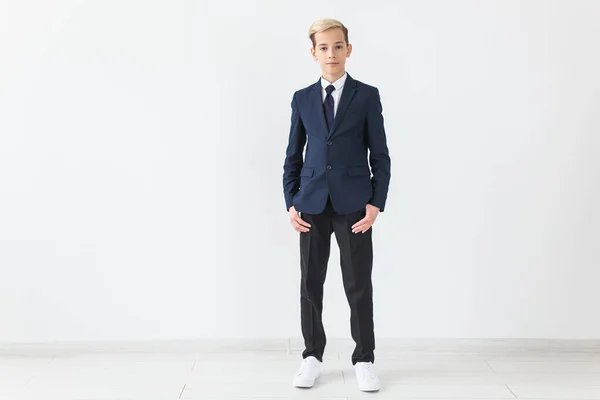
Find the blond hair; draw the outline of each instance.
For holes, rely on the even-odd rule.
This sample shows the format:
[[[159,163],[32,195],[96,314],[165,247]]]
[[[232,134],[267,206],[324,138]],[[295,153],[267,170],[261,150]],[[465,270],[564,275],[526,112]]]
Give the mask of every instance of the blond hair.
[[[333,19],[323,18],[317,20],[311,24],[308,32],[309,38],[312,42],[313,48],[316,46],[315,39],[315,34],[331,29],[335,28],[339,28],[343,30],[345,40],[347,45],[349,44],[348,35],[348,30],[340,21]]]

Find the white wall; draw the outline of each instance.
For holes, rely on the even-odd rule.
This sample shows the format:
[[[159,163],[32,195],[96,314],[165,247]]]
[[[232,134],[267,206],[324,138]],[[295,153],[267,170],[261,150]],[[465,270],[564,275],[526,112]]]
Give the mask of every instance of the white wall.
[[[600,2],[594,1],[328,1],[240,1],[233,3],[145,1],[5,0],[0,7],[0,341],[107,340],[299,336],[299,241],[285,214],[281,178],[293,91],[317,81],[321,71],[309,56],[308,26],[316,17],[340,18],[349,28],[354,51],[346,66],[354,78],[380,87],[392,161],[392,180],[387,208],[375,224],[375,320],[377,337],[505,337],[600,338],[598,313],[600,272],[600,160],[600,58],[598,50]],[[325,291],[325,323],[329,337],[349,337],[349,313],[342,287],[335,239]]]

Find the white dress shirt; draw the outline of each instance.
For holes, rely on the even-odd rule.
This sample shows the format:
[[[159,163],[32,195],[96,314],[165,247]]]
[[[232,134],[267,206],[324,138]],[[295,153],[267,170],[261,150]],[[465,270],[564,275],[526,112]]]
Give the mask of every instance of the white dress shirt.
[[[325,88],[332,84],[336,88],[331,94],[333,98],[334,102],[334,118],[336,114],[339,102],[344,85],[347,77],[347,73],[343,73],[345,74],[337,80],[335,82],[331,83],[322,77],[321,78],[321,82],[322,90],[321,88],[322,96],[322,100],[324,103],[327,93]]]

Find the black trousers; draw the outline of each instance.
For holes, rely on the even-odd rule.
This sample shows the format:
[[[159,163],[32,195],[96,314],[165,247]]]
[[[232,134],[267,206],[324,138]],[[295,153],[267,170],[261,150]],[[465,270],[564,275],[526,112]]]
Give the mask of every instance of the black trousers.
[[[351,334],[356,345],[351,358],[352,363],[374,361],[374,351],[375,347],[373,313],[373,293],[371,276],[373,261],[372,228],[364,233],[352,233],[352,225],[366,216],[366,208],[351,214],[337,214],[328,199],[326,209],[320,214],[300,213],[302,219],[312,225],[308,232],[300,233],[301,268],[301,327],[306,349],[302,353],[303,358],[314,356],[321,361],[326,344],[326,335],[322,321],[323,299],[323,290],[330,253],[331,234],[334,232],[340,250],[342,275],[344,288],[350,309],[350,320]]]

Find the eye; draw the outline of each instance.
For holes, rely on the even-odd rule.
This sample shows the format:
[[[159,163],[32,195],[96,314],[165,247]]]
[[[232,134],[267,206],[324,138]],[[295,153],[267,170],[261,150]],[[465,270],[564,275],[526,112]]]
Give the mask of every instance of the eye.
[[[343,47],[340,45],[338,45],[337,48],[340,49]]]
[[[325,47],[322,47],[319,49],[324,50],[325,50]]]

